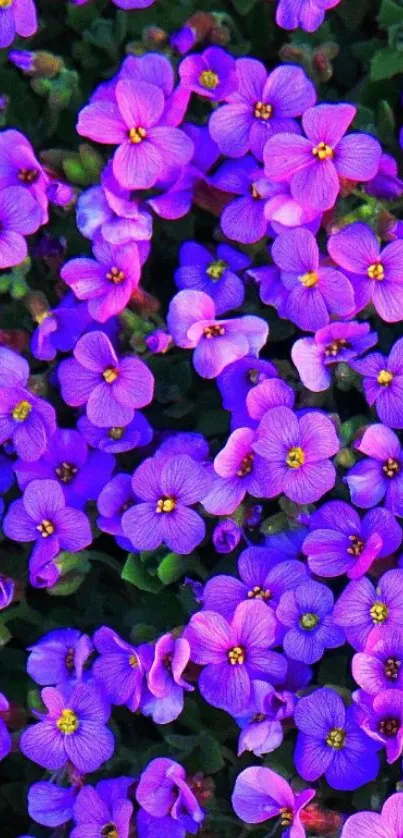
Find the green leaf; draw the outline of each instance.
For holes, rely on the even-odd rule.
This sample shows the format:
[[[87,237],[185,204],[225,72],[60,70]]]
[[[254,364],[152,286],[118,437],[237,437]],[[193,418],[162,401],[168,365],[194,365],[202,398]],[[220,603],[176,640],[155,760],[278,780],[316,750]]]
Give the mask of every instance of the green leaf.
[[[142,564],[140,558],[137,554],[130,553],[126,561],[121,574],[121,578],[143,591],[146,591],[150,593],[158,593],[162,587],[162,583],[155,577],[150,576],[149,574]]]
[[[242,15],[247,15],[251,11],[255,4],[257,0],[232,0],[232,4],[237,12]]]
[[[189,557],[184,557],[173,552],[168,554],[164,557],[159,565],[157,573],[158,577],[165,586],[179,579],[187,569],[189,562]]]
[[[371,81],[378,81],[391,78],[397,74],[403,72],[403,52],[393,48],[386,47],[375,54],[371,62]]]
[[[222,754],[221,747],[215,738],[209,734],[202,732],[199,736],[200,762],[201,769],[207,774],[215,773],[222,769],[225,763]]]
[[[403,21],[403,14],[402,7],[392,0],[383,0],[380,9],[378,17],[378,22],[383,26],[388,27],[397,24],[401,24]]]

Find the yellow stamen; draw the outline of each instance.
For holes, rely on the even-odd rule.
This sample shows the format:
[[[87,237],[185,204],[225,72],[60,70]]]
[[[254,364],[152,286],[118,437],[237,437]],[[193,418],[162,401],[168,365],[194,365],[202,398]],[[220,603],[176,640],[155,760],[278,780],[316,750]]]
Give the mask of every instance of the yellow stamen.
[[[302,285],[307,288],[311,288],[316,286],[319,280],[319,277],[316,271],[310,271],[298,277],[298,278]]]
[[[111,427],[108,432],[108,436],[112,439],[116,441],[118,441],[122,439],[124,435],[125,431],[125,427]]]
[[[18,174],[18,178],[22,183],[26,183],[30,184],[35,183],[39,175],[39,171],[35,169],[30,169],[24,168],[19,170]],[[4,7],[4,1],[2,6],[1,0],[0,0],[0,7]]]
[[[252,472],[253,468],[253,464],[254,456],[253,451],[245,456],[242,460],[238,469],[236,473],[238,477],[242,477],[246,476]]]
[[[67,708],[62,711],[60,716],[56,722],[56,725],[60,732],[66,735],[70,735],[74,733],[78,729],[79,725],[79,721],[77,715],[73,710]]]
[[[239,665],[244,664],[245,660],[245,652],[243,648],[239,646],[235,646],[227,652],[228,661],[232,665]]]
[[[125,278],[125,273],[114,265],[106,275],[106,278],[111,282],[116,285],[122,283]]]
[[[199,76],[199,82],[201,86],[207,89],[212,90],[216,89],[219,83],[219,78],[218,74],[213,71],[209,70],[204,70]]]
[[[255,184],[252,184],[251,190],[252,198],[256,200],[260,200],[262,197],[257,188]]]
[[[373,604],[370,610],[370,615],[372,620],[375,625],[384,623],[387,620],[389,611],[385,603],[378,601]]]
[[[171,497],[166,497],[164,498],[160,498],[157,503],[155,512],[159,513],[171,513],[176,507],[177,503],[175,499]]]
[[[329,356],[336,357],[340,350],[344,348],[349,348],[350,345],[348,341],[344,339],[336,339],[325,347],[325,356]]]
[[[363,540],[355,535],[349,535],[349,539],[351,542],[351,546],[347,550],[348,553],[356,557],[358,557],[363,551],[365,545]]]
[[[246,596],[250,599],[258,598],[259,599],[269,600],[273,596],[269,588],[265,590],[259,586],[254,586],[253,589],[249,590]]]
[[[140,127],[133,127],[128,131],[129,142],[133,144],[138,144],[142,142],[146,138],[147,134],[144,128]]]
[[[32,409],[32,405],[28,401],[24,400],[17,404],[14,408],[12,412],[12,417],[15,421],[20,422],[24,422],[28,417]]]
[[[225,328],[221,325],[212,325],[204,328],[203,332],[203,336],[209,340],[216,337],[225,335]]]
[[[317,144],[312,150],[313,155],[317,157],[321,161],[333,158],[334,154],[333,149],[329,145],[322,141]]]
[[[346,733],[343,729],[339,728],[334,728],[329,731],[328,737],[327,735],[326,739],[326,743],[335,750],[339,750],[343,748],[345,744],[346,738]]]
[[[315,628],[318,624],[319,620],[318,616],[313,613],[310,612],[303,614],[300,618],[299,622],[301,627],[306,630],[311,630]]]
[[[14,0],[0,0],[0,8],[1,8],[5,9],[10,7],[13,4]]]
[[[132,668],[136,668],[139,664],[138,663],[138,659],[136,655],[131,655],[129,659],[129,664]]]
[[[384,270],[384,266],[379,262],[370,265],[367,270],[367,274],[369,278],[374,280],[381,281],[384,279],[385,274]]]
[[[399,671],[401,667],[402,663],[400,660],[395,657],[389,657],[385,662],[384,667],[384,671],[385,677],[393,681],[397,680],[399,676]]]
[[[393,373],[387,370],[383,369],[378,373],[377,380],[377,382],[381,385],[386,387],[390,386],[391,383],[394,377]]]
[[[218,259],[210,263],[206,271],[212,280],[217,280],[221,278],[228,266],[226,262],[222,259]]]
[[[302,448],[297,446],[290,449],[287,454],[286,463],[290,468],[297,469],[304,465],[305,460],[305,456],[304,452]]]
[[[261,102],[263,101],[259,101],[255,103],[254,111],[254,117],[266,121],[271,118],[273,111],[273,107],[269,104]]]
[[[388,478],[392,478],[396,476],[400,471],[400,462],[394,458],[388,458],[385,464],[383,465],[382,469],[385,474]]]
[[[284,828],[292,825],[294,817],[292,809],[286,807],[282,807],[279,811],[280,818],[281,818],[280,822],[280,826]]]
[[[55,468],[55,472],[61,481],[66,484],[70,483],[78,471],[77,467],[71,464],[66,462],[62,462],[59,466]]]
[[[35,528],[39,531],[43,538],[46,538],[50,536],[54,533],[55,529],[54,525],[51,521],[47,519],[43,519],[42,522]]]
[[[118,368],[114,367],[116,368],[108,367],[102,374],[104,379],[106,383],[110,384],[112,383],[118,378],[119,372]]]
[[[115,824],[113,823],[109,823],[102,827],[100,835],[101,835],[101,838],[119,838],[119,834]]]

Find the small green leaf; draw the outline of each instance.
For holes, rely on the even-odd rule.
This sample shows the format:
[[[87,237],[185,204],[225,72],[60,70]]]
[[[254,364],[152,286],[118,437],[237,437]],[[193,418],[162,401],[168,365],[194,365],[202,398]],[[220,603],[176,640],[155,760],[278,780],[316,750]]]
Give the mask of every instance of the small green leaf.
[[[237,12],[242,15],[247,15],[251,11],[255,4],[257,0],[232,0],[232,4]]]
[[[388,27],[394,25],[403,23],[403,14],[402,7],[392,0],[383,0],[380,9],[378,17],[378,22],[383,26]]]
[[[164,557],[159,565],[157,573],[158,577],[165,586],[175,581],[181,577],[186,570],[189,563],[189,557],[184,557],[173,552],[168,554]]]
[[[162,587],[162,583],[155,577],[150,576],[146,569],[142,564],[138,555],[131,552],[128,557],[122,571],[121,578],[143,591],[146,591],[150,593],[158,593]]]
[[[215,773],[222,769],[225,763],[222,754],[221,747],[215,738],[209,734],[202,732],[199,736],[200,762],[201,769],[207,774]]]
[[[375,54],[371,62],[371,81],[378,81],[391,78],[399,73],[403,72],[403,52],[393,48],[384,48]]]

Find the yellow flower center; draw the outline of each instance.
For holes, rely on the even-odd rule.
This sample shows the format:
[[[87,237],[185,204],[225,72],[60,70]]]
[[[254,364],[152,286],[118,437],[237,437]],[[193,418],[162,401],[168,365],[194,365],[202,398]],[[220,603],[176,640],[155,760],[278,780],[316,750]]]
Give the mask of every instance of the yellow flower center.
[[[287,466],[291,468],[296,469],[300,468],[304,464],[305,460],[305,456],[304,452],[302,448],[297,446],[290,449],[287,454],[286,461]]]
[[[311,288],[316,286],[319,280],[319,277],[316,271],[310,271],[298,277],[298,278],[302,285],[307,288]]]
[[[219,78],[218,74],[213,71],[209,70],[204,70],[199,76],[199,82],[201,86],[207,89],[212,90],[216,89],[219,83]]]
[[[334,154],[333,149],[329,145],[322,141],[312,149],[313,155],[321,161],[333,158]]]
[[[102,374],[104,379],[106,383],[110,384],[112,383],[118,378],[119,372],[118,368],[114,367],[116,368],[108,367],[110,368],[106,368]]]
[[[385,677],[393,681],[397,680],[399,675],[399,671],[401,667],[402,662],[395,657],[390,657],[385,661],[384,668],[384,673]]]
[[[116,285],[122,283],[125,279],[125,273],[114,265],[106,275],[106,278],[111,282]]]
[[[239,646],[235,646],[227,652],[228,661],[232,665],[239,665],[244,664],[245,660],[245,652],[243,648]]]
[[[129,664],[132,668],[136,668],[138,665],[138,659],[136,655],[131,655],[129,659]]]
[[[133,144],[138,144],[142,142],[146,138],[147,134],[144,128],[140,127],[132,127],[128,133],[129,142]]]
[[[101,832],[101,838],[119,838],[119,834],[116,825],[113,823],[109,823],[102,827]]]
[[[311,630],[315,628],[319,623],[319,619],[317,615],[311,612],[307,612],[301,616],[299,621],[301,628],[307,630]]]
[[[388,478],[392,478],[396,476],[400,471],[400,462],[393,458],[388,458],[386,462],[383,466],[382,469],[385,474]]]
[[[203,336],[209,340],[216,337],[225,335],[225,328],[221,325],[212,325],[203,329]]]
[[[5,9],[10,7],[13,4],[14,0],[0,0],[0,8],[1,8]]]
[[[236,473],[238,477],[244,477],[251,473],[253,469],[254,452],[251,452],[245,456],[242,460],[238,469]]]
[[[325,356],[330,356],[334,357],[338,354],[340,350],[344,348],[348,348],[350,345],[348,341],[344,339],[336,339],[325,347]]]
[[[217,280],[221,278],[228,266],[226,262],[222,259],[218,259],[210,263],[206,271],[212,280]]]
[[[379,262],[370,265],[367,270],[367,274],[369,278],[374,280],[381,281],[384,279],[385,274],[384,270],[384,266]]]
[[[358,557],[363,551],[365,545],[363,540],[355,535],[349,535],[349,539],[351,543],[351,546],[347,548],[347,552],[353,556]]]
[[[122,439],[124,435],[125,431],[125,427],[111,427],[108,432],[108,436],[112,439],[116,441],[118,441]]]
[[[15,421],[20,422],[24,422],[28,417],[32,409],[32,405],[28,401],[24,400],[17,404],[14,408],[12,412],[12,417]]]
[[[343,729],[339,728],[332,728],[329,732],[326,738],[326,743],[331,747],[336,750],[340,750],[344,747],[346,739],[346,733]]]
[[[59,466],[55,468],[55,472],[58,477],[62,482],[66,484],[70,483],[78,471],[78,468],[66,462],[62,462]]]
[[[384,603],[378,601],[373,604],[370,610],[370,615],[372,620],[375,625],[384,623],[387,619],[389,613],[388,608]]]
[[[394,377],[394,376],[390,371],[383,369],[378,373],[377,380],[377,382],[381,385],[385,387],[389,387],[391,383]]]
[[[60,716],[56,722],[56,725],[59,731],[66,735],[70,735],[74,733],[78,729],[79,725],[79,721],[77,715],[73,710],[65,708],[62,712]]]
[[[177,504],[176,500],[172,497],[165,497],[159,499],[156,506],[156,512],[160,514],[161,513],[171,513],[175,508]]]
[[[39,174],[38,170],[24,168],[19,170],[18,175],[18,179],[23,183],[31,184],[36,182],[38,178]],[[2,5],[0,0],[0,9]]]
[[[47,519],[43,519],[39,525],[35,528],[39,531],[43,538],[46,538],[50,536],[54,533],[55,529],[54,525],[51,521]]]
[[[261,119],[265,121],[269,120],[271,118],[273,111],[273,107],[269,104],[261,102],[263,101],[258,101],[255,105],[254,110],[254,114],[255,118]]]
[[[265,590],[259,586],[254,586],[253,589],[249,590],[246,596],[250,599],[258,598],[259,599],[269,600],[273,596],[269,588]]]
[[[280,820],[280,826],[283,828],[292,826],[293,821],[293,817],[294,818],[292,809],[287,807],[283,807],[279,810]]]
[[[38,325],[39,325],[47,318],[52,316],[52,312],[48,310],[44,310],[46,311],[38,312],[35,316],[35,320]]]

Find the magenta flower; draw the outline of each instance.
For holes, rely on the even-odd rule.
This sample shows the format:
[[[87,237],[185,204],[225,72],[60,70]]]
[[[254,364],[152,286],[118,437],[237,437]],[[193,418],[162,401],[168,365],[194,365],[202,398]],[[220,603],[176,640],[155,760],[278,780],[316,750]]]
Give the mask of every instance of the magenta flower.
[[[396,689],[403,691],[403,633],[399,627],[394,629],[386,629],[375,642],[367,642],[365,650],[354,655],[352,661],[352,674],[354,679],[364,692],[371,696],[375,696],[385,690]]]
[[[266,342],[268,335],[268,325],[262,318],[248,315],[230,320],[217,320],[214,303],[210,296],[201,291],[183,290],[176,294],[170,304],[167,320],[169,331],[176,345],[186,348],[195,348],[193,359],[194,367],[201,377],[210,379],[219,375],[226,366],[247,355],[257,355]]]
[[[303,504],[314,502],[333,487],[336,479],[336,471],[329,459],[339,450],[339,443],[334,426],[330,419],[318,411],[311,411],[298,419],[289,407],[276,407],[266,413],[259,426],[257,440],[252,444],[253,450],[266,459],[270,465],[268,490],[270,498],[283,493],[293,501]]]
[[[151,660],[151,664],[147,676],[148,695],[143,696],[141,707],[142,711],[145,715],[151,715],[156,724],[166,724],[172,722],[181,714],[184,704],[184,691],[193,691],[194,687],[183,678],[184,671],[189,662],[190,656],[190,647],[188,641],[183,637],[176,638],[170,633],[166,633],[156,641]]]
[[[10,439],[18,456],[26,461],[32,462],[38,459],[46,449],[49,439],[56,430],[56,416],[54,408],[46,401],[35,395],[26,387],[30,372],[28,362],[23,358],[13,351],[5,347],[0,347],[0,445]]]
[[[387,763],[392,764],[401,756],[403,749],[403,692],[399,689],[390,689],[382,691],[372,699],[372,708],[365,698],[362,703],[358,703],[358,717],[363,730],[374,740],[382,744],[385,748]]]
[[[238,80],[236,69],[236,63],[233,57],[219,47],[213,46],[208,48],[202,53],[189,56],[182,61],[179,67],[181,86],[201,96],[214,101],[219,101],[227,98],[237,90]]]
[[[234,714],[242,713],[247,707],[251,692],[251,678],[270,675],[273,666],[272,653],[269,648],[274,643],[276,622],[274,615],[261,601],[239,603],[230,623],[218,613],[211,611],[202,611],[192,616],[184,634],[190,645],[191,653],[191,660],[204,666],[198,683],[201,694],[208,703]]]
[[[250,58],[239,58],[236,63],[236,70],[238,78],[238,89],[227,97],[227,103],[213,113],[209,122],[209,130],[213,139],[217,144],[222,154],[231,157],[243,157],[250,149],[258,160],[262,160],[264,145],[268,138],[279,132],[298,133],[298,128],[295,118],[314,105],[316,100],[315,88],[302,69],[292,65],[280,66],[268,75],[265,67],[261,62]]]
[[[382,319],[389,323],[397,322],[403,318],[403,241],[395,241],[389,244],[381,251],[379,242],[375,234],[366,224],[355,222],[329,238],[328,243],[328,250],[332,258],[341,268],[349,273],[356,299],[356,311],[360,311],[371,302]]]
[[[16,35],[29,38],[37,32],[37,19],[36,8],[34,0],[3,0],[0,10],[0,48],[8,47],[13,41]]]
[[[100,428],[124,427],[132,421],[136,408],[145,406],[152,400],[154,381],[153,376],[144,363],[136,358],[128,356],[119,359],[111,342],[103,331],[90,332],[79,339],[74,350],[74,358],[62,361],[58,371],[62,394],[66,403],[74,407],[86,404],[87,418]]]
[[[166,758],[157,758],[150,762],[141,775],[136,791],[136,799],[141,808],[137,818],[137,828],[140,838],[152,838],[152,836],[165,835],[174,838],[184,838],[188,833],[196,834],[205,816],[205,811],[200,807],[192,790],[186,781],[186,773],[184,768],[178,763]]]
[[[0,133],[0,189],[14,186],[25,187],[40,207],[41,213],[40,224],[45,224],[48,220],[48,199],[46,191],[49,179],[35,155],[31,144],[23,134],[15,130],[8,130]]]
[[[210,178],[210,182],[214,187],[235,197],[226,205],[222,212],[220,221],[222,230],[226,237],[245,244],[254,244],[266,235],[268,226],[265,210],[267,200],[273,196],[273,186],[270,180],[264,176],[263,168],[258,165],[252,155],[248,155],[240,160],[228,160],[223,162]]]
[[[239,818],[246,823],[262,823],[272,818],[280,818],[280,824],[284,838],[305,838],[305,831],[300,818],[302,809],[306,807],[315,795],[315,791],[311,788],[295,794],[286,780],[268,767],[247,767],[239,774],[236,780],[232,797],[232,805]]]
[[[381,424],[373,424],[366,429],[360,441],[355,445],[356,449],[367,456],[355,464],[348,472],[345,481],[348,485],[352,502],[356,505],[363,508],[369,508],[376,505],[385,497],[384,505],[396,515],[403,516],[403,454],[398,437],[393,431]]]
[[[338,5],[341,0],[278,0],[276,15],[276,23],[281,27],[287,30],[293,30],[300,28],[307,32],[312,32],[319,28],[323,22],[325,17],[325,11]]]
[[[12,746],[12,741],[11,736],[9,732],[3,719],[0,717],[0,760],[7,756],[11,750]],[[0,713],[4,713],[8,711],[9,707],[9,703],[4,694],[0,692]]]
[[[370,324],[352,321],[348,323],[334,322],[323,328],[318,330],[313,337],[299,338],[293,345],[291,351],[291,357],[297,369],[303,385],[313,392],[320,392],[329,388],[332,380],[332,369],[339,362],[347,363],[373,346],[377,341],[377,333],[370,330]]]
[[[381,814],[368,811],[364,811],[353,815],[348,818],[342,829],[341,838],[375,838],[400,838],[401,834],[401,826],[403,819],[403,793],[396,793],[389,797],[384,804],[382,808]]]
[[[95,259],[83,258],[72,259],[64,265],[61,271],[62,278],[80,300],[88,300],[88,309],[90,316],[102,324],[112,316],[120,313],[128,303],[133,292],[137,287],[139,282],[141,269],[137,246],[134,242],[125,247],[115,247],[102,242],[94,245],[93,250]]]
[[[28,251],[27,244],[24,236],[29,235],[37,231],[42,222],[42,212],[40,206],[30,192],[22,186],[12,186],[2,189],[0,196],[0,269],[11,267],[19,264],[26,258]],[[0,8],[0,17],[2,12]]]
[[[304,330],[315,331],[329,324],[330,315],[347,316],[353,313],[355,304],[352,285],[345,275],[331,267],[321,267],[319,249],[314,235],[308,230],[302,228],[288,231],[277,237],[272,245],[272,258],[281,271],[280,277],[285,290],[285,299],[281,307],[281,314]],[[266,294],[265,303],[271,304]]]
[[[192,141],[182,130],[159,124],[164,110],[165,101],[163,92],[157,86],[124,78],[117,82],[115,93],[117,102],[101,100],[92,102],[80,112],[77,127],[78,133],[95,141],[119,146],[113,157],[113,171],[116,178],[123,187],[130,189],[147,189],[152,187],[169,169],[184,166],[190,161],[194,149]]]
[[[302,123],[306,136],[282,133],[268,140],[264,149],[264,157],[267,176],[276,181],[289,181],[292,196],[302,204],[307,205],[318,211],[329,209],[334,206],[339,192],[339,176],[356,181],[367,181],[372,179],[377,172],[382,149],[376,139],[366,134],[354,134],[344,137],[345,133],[356,114],[356,108],[349,104],[321,104],[305,111],[302,117]]]

